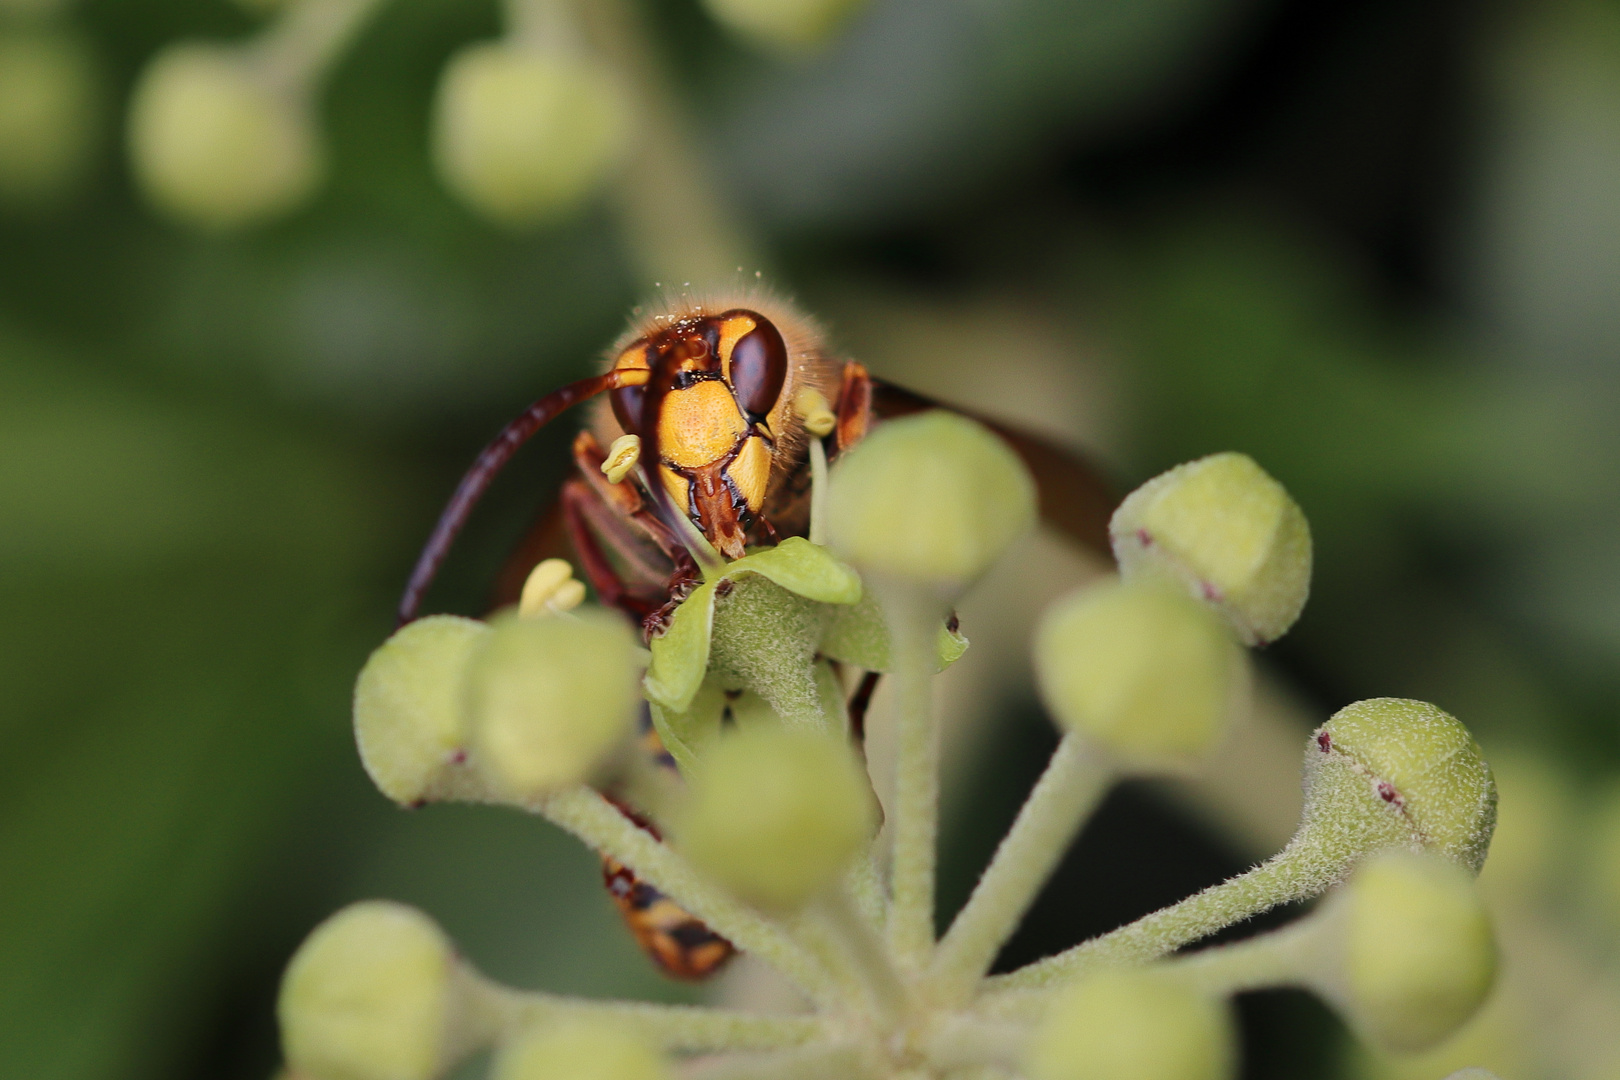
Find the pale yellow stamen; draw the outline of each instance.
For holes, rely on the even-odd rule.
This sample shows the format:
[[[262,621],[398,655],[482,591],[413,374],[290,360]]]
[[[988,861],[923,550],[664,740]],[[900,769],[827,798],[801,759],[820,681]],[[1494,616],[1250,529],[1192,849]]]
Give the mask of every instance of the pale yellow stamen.
[[[519,614],[526,618],[569,611],[581,604],[585,595],[585,584],[573,578],[570,562],[559,558],[552,558],[543,561],[532,570],[524,584],[519,605]]]
[[[825,396],[813,387],[805,387],[796,395],[794,406],[796,413],[801,417],[808,432],[818,438],[823,438],[832,433],[837,424],[837,418]]]
[[[640,456],[641,440],[636,434],[625,434],[616,439],[612,444],[601,466],[602,471],[610,483],[616,484],[621,482],[635,466]]]

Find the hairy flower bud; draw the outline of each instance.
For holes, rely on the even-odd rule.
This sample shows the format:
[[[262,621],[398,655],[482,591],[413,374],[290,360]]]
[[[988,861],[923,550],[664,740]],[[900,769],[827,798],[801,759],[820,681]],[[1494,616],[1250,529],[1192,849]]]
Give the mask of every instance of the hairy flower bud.
[[[786,51],[799,51],[822,44],[836,32],[863,0],[705,0],[706,6],[714,18],[738,33],[769,47]]]
[[[664,1059],[633,1032],[617,1024],[599,1020],[571,1020],[553,1024],[520,1035],[506,1043],[497,1054],[491,1072],[491,1080],[664,1080],[671,1074]]]
[[[1208,608],[1156,582],[1111,582],[1079,589],[1049,608],[1036,631],[1035,668],[1044,701],[1062,726],[1086,735],[1132,768],[1157,768],[1195,760],[1213,749],[1228,728],[1236,685],[1241,683],[1241,657],[1228,629]]]
[[[129,145],[134,171],[148,197],[162,209],[181,221],[211,229],[232,229],[270,219],[295,209],[313,192],[322,170],[321,141],[307,102],[272,86],[243,51],[199,42],[167,47],[149,63],[136,84],[130,104]]]
[[[393,902],[367,901],[346,907],[316,928],[295,954],[284,975],[277,1007],[285,1057],[294,1071],[327,1080],[429,1080],[442,1074],[483,1031],[471,978],[460,966],[452,946],[434,922],[415,909]]]
[[[423,618],[402,628],[371,654],[356,683],[353,706],[356,738],[362,762],[378,789],[398,803],[408,806],[458,793],[456,768],[465,756],[466,732],[463,692],[465,671],[475,650],[489,632],[487,624],[455,616],[440,615]]]
[[[584,608],[573,617],[535,619],[506,615],[494,621],[491,632],[471,661],[467,678],[468,710],[477,764],[495,789],[508,797],[523,800],[589,780],[632,734],[637,706],[635,645],[630,627],[622,617],[599,608]]]
[[[1127,496],[1110,521],[1110,536],[1122,573],[1128,578],[1144,573],[1167,574],[1222,610],[1247,644],[1264,644],[1278,639],[1296,620],[1308,596],[1312,554],[1310,531],[1303,513],[1284,488],[1246,455],[1227,452],[1188,462],[1152,479]]]
[[[1029,1050],[1028,1072],[1032,1080],[1222,1080],[1233,1075],[1235,1056],[1231,1021],[1226,1005],[1188,986],[1152,971],[1122,969],[1099,972],[1084,978],[1060,994],[1050,1006]]]
[[[844,739],[803,728],[785,728],[769,723],[725,736],[710,745],[691,781],[690,802],[680,820],[677,845],[694,865],[723,883],[738,897],[766,909],[794,910],[830,884],[870,839],[875,818],[868,779]]]
[[[1018,538],[1034,526],[1036,503],[1034,482],[1014,452],[986,428],[955,413],[934,411],[884,422],[835,464],[829,480],[826,505],[829,545],[858,567],[888,578],[923,585],[946,596],[955,595],[972,583]]]
[[[560,218],[576,208],[601,184],[627,150],[631,116],[622,91],[607,70],[586,60],[496,41],[465,46],[450,60],[438,87],[434,119],[434,157],[442,180],[467,204],[492,221],[510,227],[530,227]]]
[[[1496,814],[1496,791],[1493,776],[1468,730],[1453,717],[1427,702],[1381,697],[1356,703],[1342,709],[1314,733],[1307,751],[1306,793],[1307,817],[1320,837],[1364,835],[1368,820],[1382,825],[1386,843],[1432,849],[1477,873],[1488,851]]]
[[[1492,988],[1496,966],[1496,951],[1490,923],[1471,876],[1457,864],[1432,855],[1391,850],[1365,862],[1333,902],[1334,912],[1343,922],[1343,962],[1335,993],[1365,1039],[1388,1051],[1413,1052],[1438,1044],[1472,1017]]]
[[[95,77],[88,52],[77,38],[63,33],[5,30],[0,31],[0,202],[27,204],[49,200],[79,179],[88,158],[96,128]]]

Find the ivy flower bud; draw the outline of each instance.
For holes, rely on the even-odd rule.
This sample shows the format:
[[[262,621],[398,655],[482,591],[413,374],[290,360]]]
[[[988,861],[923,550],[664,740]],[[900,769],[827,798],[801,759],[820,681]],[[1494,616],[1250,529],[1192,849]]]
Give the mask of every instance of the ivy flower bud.
[[[307,103],[272,86],[241,50],[218,45],[187,43],[168,47],[150,62],[139,78],[131,99],[128,135],[133,168],[146,194],[156,205],[179,220],[210,229],[227,230],[265,221],[295,209],[313,192],[322,170],[321,140]]]
[[[490,631],[486,624],[461,617],[440,615],[423,618],[401,628],[370,656],[357,681],[354,698],[355,733],[362,763],[378,788],[391,799],[406,806],[453,795],[459,790],[455,770],[465,757],[466,731],[463,692],[465,672],[475,651]]]
[[[501,1048],[491,1069],[491,1080],[666,1080],[670,1072],[664,1059],[631,1031],[607,1021],[570,1020],[517,1036]]]
[[[862,0],[706,0],[706,7],[714,18],[734,31],[769,47],[789,52],[806,50],[822,44],[834,34],[860,4]]]
[[[294,1071],[328,1080],[430,1080],[442,1074],[482,1033],[471,975],[461,968],[451,944],[433,921],[415,909],[393,902],[369,901],[351,905],[317,926],[296,953],[284,974],[277,1007],[285,1057]]]
[[[33,31],[0,31],[0,201],[26,204],[48,200],[79,179],[91,151],[96,127],[95,79],[89,55],[78,39],[65,34]]]
[[[1209,608],[1164,585],[1151,582],[1109,582],[1077,590],[1048,609],[1037,629],[1034,660],[1042,697],[1061,727],[1082,733],[1130,766],[1152,769],[1194,761],[1214,748],[1228,728],[1236,689],[1242,684],[1241,655],[1226,626]]]
[[[437,92],[433,125],[434,157],[441,178],[453,192],[490,221],[513,228],[531,227],[561,218],[579,206],[605,179],[629,147],[630,113],[622,91],[607,70],[584,59],[544,52],[506,43],[481,43],[462,48],[448,63]]]
[[[1382,818],[1390,826],[1389,842],[1403,842],[1415,848],[1430,848],[1477,873],[1488,851],[1496,816],[1496,788],[1490,769],[1467,729],[1453,717],[1429,703],[1405,699],[1379,698],[1356,703],[1342,709],[1314,733],[1307,754],[1306,791],[1307,817],[1319,826],[1318,835],[1359,833],[1365,831],[1337,818]]]
[[[771,910],[794,910],[828,886],[870,839],[875,823],[869,782],[846,741],[808,729],[763,725],[726,735],[709,746],[691,780],[690,801],[680,820],[677,844],[690,861],[746,901]]]
[[[1014,452],[985,427],[951,412],[934,411],[885,422],[838,460],[830,475],[826,505],[829,545],[858,567],[882,576],[923,585],[949,597],[962,591],[1035,523],[1036,496],[1033,480]]]
[[[1233,1075],[1235,1056],[1231,1021],[1225,1004],[1157,972],[1119,968],[1090,975],[1062,993],[1050,1006],[1029,1050],[1028,1072],[1032,1080],[1222,1080]]]
[[[1312,556],[1311,538],[1305,516],[1283,487],[1246,455],[1228,452],[1216,454],[1176,467],[1139,487],[1122,502],[1109,524],[1112,545],[1123,575],[1128,578],[1147,573],[1167,574],[1219,608],[1248,645],[1262,645],[1277,639],[1295,622],[1308,596]]]
[[[468,708],[477,764],[494,788],[511,799],[526,800],[590,779],[632,734],[637,708],[635,642],[625,619],[599,608],[588,608],[569,618],[532,619],[506,615],[492,623],[492,631],[471,661],[467,680]]]
[[[1432,855],[1393,851],[1381,854],[1360,867],[1334,902],[1346,927],[1339,998],[1364,1038],[1387,1051],[1412,1052],[1436,1045],[1469,1020],[1493,987],[1496,965],[1496,950],[1489,920],[1470,875],[1461,867]]]

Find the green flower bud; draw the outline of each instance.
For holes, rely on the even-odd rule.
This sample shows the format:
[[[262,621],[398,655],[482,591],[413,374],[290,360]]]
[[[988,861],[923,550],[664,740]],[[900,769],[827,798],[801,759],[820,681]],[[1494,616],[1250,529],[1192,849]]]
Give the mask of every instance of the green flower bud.
[[[860,568],[887,578],[924,585],[947,596],[955,595],[981,575],[1017,539],[1034,525],[1036,508],[1035,484],[1012,449],[982,425],[946,411],[932,411],[879,424],[867,438],[841,457],[832,469],[826,497],[828,535],[831,547]]]
[[[1029,1048],[1028,1072],[1032,1080],[1222,1080],[1233,1075],[1235,1060],[1233,1030],[1225,1004],[1154,971],[1115,969],[1086,976],[1052,1002]]]
[[[1333,902],[1344,927],[1343,962],[1336,995],[1364,1038],[1387,1051],[1413,1052],[1438,1044],[1470,1019],[1492,989],[1496,967],[1496,951],[1490,923],[1471,876],[1464,869],[1433,855],[1390,850],[1364,863]]]
[[[1050,607],[1037,628],[1034,659],[1043,699],[1062,727],[1082,733],[1131,767],[1156,768],[1192,761],[1210,752],[1228,729],[1237,688],[1242,685],[1241,654],[1223,622],[1209,609],[1178,592],[1152,582],[1110,582],[1077,590]]]
[[[1111,542],[1123,575],[1129,578],[1144,573],[1167,574],[1219,608],[1249,645],[1265,644],[1278,638],[1295,622],[1308,596],[1312,555],[1309,528],[1303,513],[1284,488],[1246,455],[1228,452],[1212,455],[1171,469],[1134,490],[1120,505],[1110,523]]]
[[[633,1033],[620,1025],[605,1021],[573,1020],[549,1026],[517,1036],[501,1048],[492,1067],[491,1080],[666,1080],[670,1073],[664,1058]]]
[[[14,32],[0,33],[0,202],[26,204],[49,200],[77,181],[86,166],[96,130],[95,79],[90,57],[80,41],[64,33]]]
[[[790,52],[802,51],[822,44],[834,35],[861,4],[861,0],[705,0],[706,6],[714,18],[734,31],[768,47]]]
[[[467,678],[468,708],[477,764],[495,790],[521,801],[591,779],[632,734],[638,705],[636,647],[630,627],[622,617],[599,608],[581,608],[575,617],[534,619],[508,615],[498,618],[470,665]]]
[[[258,223],[293,211],[313,193],[322,171],[320,137],[307,102],[272,86],[246,54],[235,48],[199,43],[185,43],[168,47],[149,63],[136,84],[130,104],[129,147],[136,176],[152,202],[177,219],[205,228],[226,230]]]
[[[480,1015],[472,976],[461,967],[450,943],[434,922],[413,908],[391,902],[369,901],[350,905],[317,927],[294,955],[283,978],[277,1009],[286,1060],[295,1071],[326,1080],[430,1080],[441,1075],[485,1033],[486,1022]]]
[[[1387,842],[1432,849],[1477,873],[1489,848],[1496,815],[1496,790],[1493,776],[1473,738],[1460,722],[1431,704],[1406,699],[1382,698],[1359,702],[1343,708],[1314,733],[1307,751],[1306,792],[1307,818],[1319,836],[1361,834],[1369,817],[1387,823]]]
[[[690,801],[679,821],[678,846],[694,865],[718,880],[740,898],[767,909],[794,910],[829,885],[869,841],[874,827],[874,808],[869,781],[845,740],[808,729],[758,725],[721,737],[708,748],[691,782]]]
[[[476,211],[498,224],[520,228],[551,222],[572,212],[602,183],[627,151],[631,126],[629,109],[621,90],[608,71],[584,59],[552,54],[505,43],[481,43],[462,48],[450,61],[438,87],[433,125],[435,163],[445,184]]]
[[[372,654],[357,680],[354,698],[355,731],[362,762],[378,789],[403,806],[455,796],[468,785],[463,764],[466,746],[464,678],[471,657],[490,631],[488,626],[475,620],[442,615],[425,617],[402,628]]]

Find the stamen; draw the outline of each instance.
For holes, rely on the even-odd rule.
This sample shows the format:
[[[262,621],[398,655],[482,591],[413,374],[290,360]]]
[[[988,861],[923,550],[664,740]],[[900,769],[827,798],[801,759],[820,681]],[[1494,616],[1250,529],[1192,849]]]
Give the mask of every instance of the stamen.
[[[601,470],[611,484],[618,484],[633,470],[640,456],[641,440],[636,434],[625,434],[614,440],[601,466]]]
[[[807,431],[817,438],[823,438],[832,433],[837,423],[837,418],[825,396],[813,387],[804,387],[796,396],[794,404],[795,412],[801,417]]]
[[[523,586],[519,606],[519,614],[524,617],[535,617],[566,612],[576,607],[584,600],[585,584],[573,578],[571,563],[559,557],[543,560],[531,571]]]

